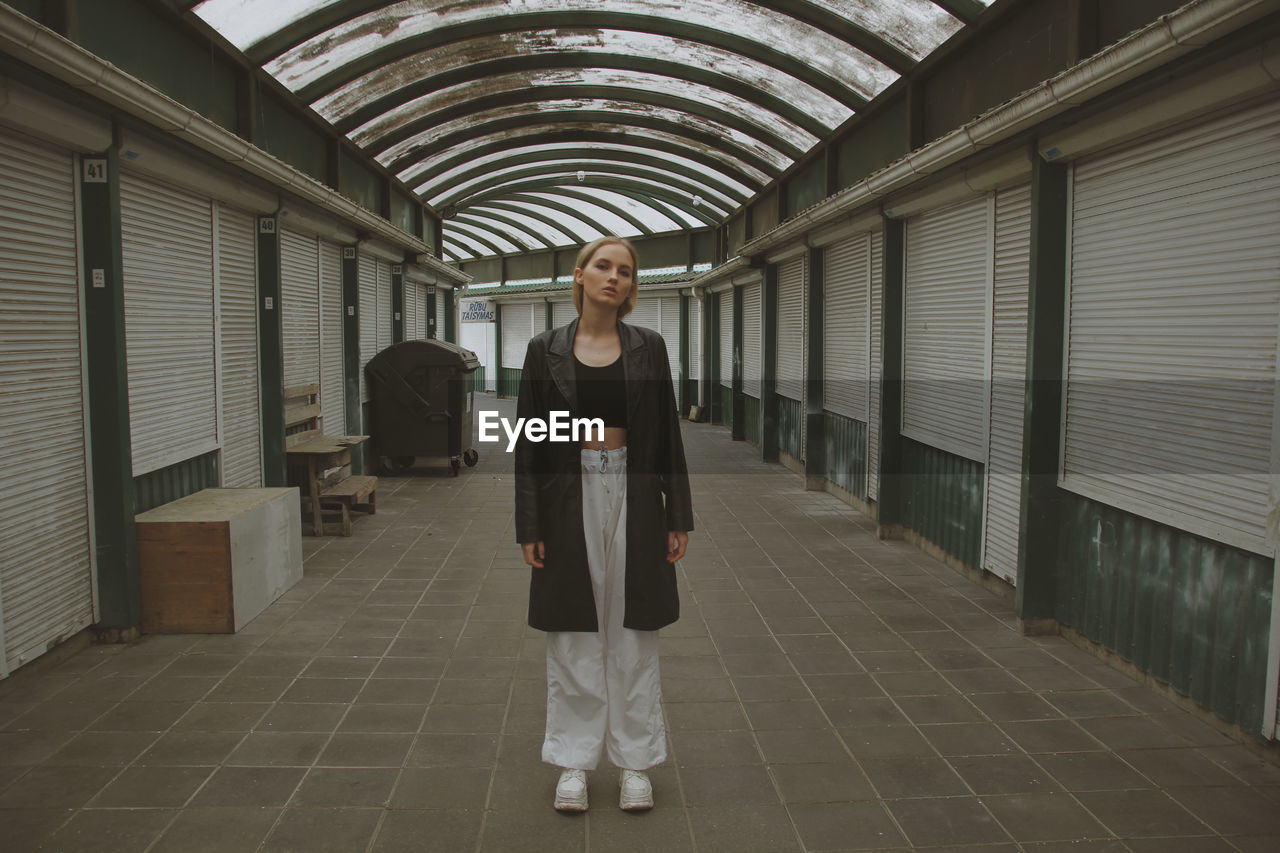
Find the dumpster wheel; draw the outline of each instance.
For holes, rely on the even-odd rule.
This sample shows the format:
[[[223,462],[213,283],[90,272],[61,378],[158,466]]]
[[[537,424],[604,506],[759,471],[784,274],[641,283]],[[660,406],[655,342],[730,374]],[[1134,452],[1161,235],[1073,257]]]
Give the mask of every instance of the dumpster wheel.
[[[474,467],[478,462],[478,451],[473,448],[465,451],[462,458],[467,467]]]
[[[458,477],[461,465],[461,460],[457,457],[451,457],[449,461],[450,466],[451,476]]]

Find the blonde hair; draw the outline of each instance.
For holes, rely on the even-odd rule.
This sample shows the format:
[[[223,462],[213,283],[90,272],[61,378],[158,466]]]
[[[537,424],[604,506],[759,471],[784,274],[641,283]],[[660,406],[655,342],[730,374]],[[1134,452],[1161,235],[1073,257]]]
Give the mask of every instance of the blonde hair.
[[[603,236],[584,245],[577,255],[574,270],[585,269],[596,252],[601,248],[608,245],[620,245],[628,251],[632,260],[632,284],[625,302],[618,306],[617,315],[620,320],[634,309],[638,296],[638,261],[636,249],[629,240],[615,236]],[[572,290],[572,297],[574,305],[580,316],[582,311],[583,287],[575,275]]]

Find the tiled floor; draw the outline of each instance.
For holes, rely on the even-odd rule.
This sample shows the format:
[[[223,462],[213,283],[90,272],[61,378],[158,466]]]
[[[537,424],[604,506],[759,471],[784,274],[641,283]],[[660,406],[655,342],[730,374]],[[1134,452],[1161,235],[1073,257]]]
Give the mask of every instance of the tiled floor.
[[[1137,851],[1280,850],[1280,770],[1061,639],[1018,636],[1009,605],[904,544],[877,541],[866,522],[829,495],[803,491],[797,475],[760,461],[718,427],[686,425],[699,525],[682,568],[684,616],[663,634],[663,675],[674,760],[654,773],[659,808],[640,816],[618,811],[614,773],[593,774],[589,814],[563,817],[549,808],[556,773],[538,761],[544,698],[542,637],[524,626],[527,577],[512,540],[510,459],[492,444],[481,447],[482,463],[456,479],[424,475],[382,481],[378,516],[359,519],[354,538],[308,539],[305,579],[237,636],[154,636],[132,646],[93,646],[56,667],[0,681],[0,847],[4,850],[183,851],[616,851],[733,853],[886,849]],[[482,396],[477,405],[510,411],[510,403]]]

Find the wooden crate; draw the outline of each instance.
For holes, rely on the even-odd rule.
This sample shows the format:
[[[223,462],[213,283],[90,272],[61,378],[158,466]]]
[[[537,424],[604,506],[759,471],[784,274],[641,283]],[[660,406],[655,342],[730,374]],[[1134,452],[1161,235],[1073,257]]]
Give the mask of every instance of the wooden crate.
[[[207,489],[136,516],[143,631],[151,633],[232,633],[242,628],[302,577],[301,518],[297,488],[265,488],[261,489]]]

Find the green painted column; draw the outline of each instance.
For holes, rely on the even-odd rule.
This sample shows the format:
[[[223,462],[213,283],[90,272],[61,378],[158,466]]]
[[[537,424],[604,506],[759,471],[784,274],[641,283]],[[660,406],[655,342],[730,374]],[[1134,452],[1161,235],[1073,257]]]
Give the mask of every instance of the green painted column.
[[[885,219],[883,225],[883,285],[881,327],[881,385],[879,491],[877,511],[878,534],[881,538],[898,537],[905,514],[905,503],[909,491],[903,470],[902,419],[903,365],[903,302],[905,259],[905,223],[900,220]]]
[[[1057,485],[1060,449],[1066,317],[1069,171],[1065,164],[1047,164],[1038,156],[1032,156],[1030,263],[1026,399],[1023,439],[1023,484],[1020,514],[1021,545],[1019,552],[1015,609],[1024,630],[1031,633],[1055,629],[1057,576],[1060,569],[1058,544],[1061,526],[1061,495]]]
[[[343,402],[347,433],[353,435],[363,434],[364,429],[360,396],[360,313],[358,252],[355,246],[342,247],[343,341]],[[352,456],[353,470],[363,471],[363,446],[353,448]]]
[[[80,216],[83,270],[88,421],[90,434],[93,534],[100,607],[100,625],[119,637],[122,630],[126,639],[135,634],[142,617],[134,521],[135,487],[132,472],[130,417],[128,396],[120,201],[119,196],[119,166],[115,147],[101,155],[80,158]]]
[[[762,458],[766,461],[776,462],[780,461],[779,429],[779,404],[776,389],[777,364],[778,296],[778,279],[779,265],[769,264],[765,267],[761,303],[761,349],[760,406],[762,414],[761,435]]]
[[[502,335],[502,323],[501,319],[502,309],[502,302],[494,302],[495,343],[495,395],[499,397],[504,396],[505,392],[502,370],[503,366],[502,361],[503,346]]]
[[[439,337],[437,312],[436,307],[436,298],[435,296],[437,284],[429,284],[426,289],[427,297],[427,318],[428,338],[435,339]]]
[[[704,361],[704,376],[706,380],[708,418],[710,422],[719,424],[724,422],[724,418],[720,380],[722,368],[720,361],[720,325],[722,321],[720,306],[722,299],[722,293],[709,293],[705,301],[706,309],[704,320],[704,352],[708,354]]]
[[[824,401],[823,363],[824,281],[823,249],[811,248],[806,259],[809,271],[806,304],[808,315],[805,322],[807,330],[805,416],[805,468],[807,489],[820,490],[824,488],[823,480],[828,476],[825,446],[825,436],[823,411]]]
[[[691,343],[690,326],[689,295],[682,293],[679,297],[679,358],[680,362],[679,369],[680,381],[676,390],[677,396],[677,406],[682,414],[687,413],[691,400],[695,398],[690,389],[693,380],[691,376],[690,365],[690,347]]]
[[[549,301],[544,301],[544,330],[549,330],[553,328],[553,312],[552,303]]]
[[[745,406],[743,374],[743,333],[742,326],[744,307],[744,293],[742,287],[733,286],[732,293],[733,327],[732,350],[733,355],[731,397],[731,435],[734,440],[745,440]]]
[[[281,301],[281,259],[277,220],[271,216],[259,216],[258,221],[257,254],[260,406],[262,438],[263,482],[265,486],[280,487],[287,485],[287,477],[284,436],[285,427],[284,406],[283,340]]]
[[[404,319],[404,295],[403,264],[394,264],[390,266],[391,274],[391,290],[393,326],[393,343],[400,343],[405,340]]]
[[[443,303],[445,311],[444,338],[447,342],[457,344],[458,340],[455,300],[456,292],[455,288],[444,288]]]

